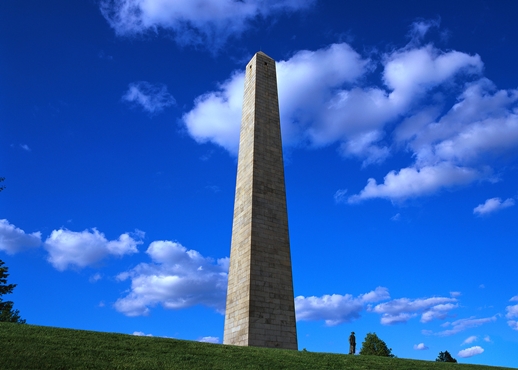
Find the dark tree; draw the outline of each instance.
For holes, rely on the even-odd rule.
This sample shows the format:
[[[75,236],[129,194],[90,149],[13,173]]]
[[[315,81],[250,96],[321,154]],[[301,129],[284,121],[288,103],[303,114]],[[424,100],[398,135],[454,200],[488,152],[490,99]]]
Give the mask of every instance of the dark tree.
[[[5,189],[5,186],[0,184],[0,192]],[[0,183],[4,181],[5,179],[4,177],[0,177]]]
[[[25,320],[21,319],[19,315],[19,310],[13,310],[13,301],[3,301],[2,296],[5,294],[11,294],[13,290],[16,286],[16,284],[7,284],[8,268],[4,266],[6,264],[0,259],[0,322],[4,322],[25,323]]]
[[[384,341],[379,338],[375,333],[368,333],[365,338],[364,342],[362,343],[362,347],[360,351],[360,355],[369,355],[391,357],[395,356],[391,353],[392,349],[389,349]]]
[[[455,363],[458,361],[452,357],[448,351],[444,351],[446,352],[440,352],[438,358],[437,356],[436,362],[450,362]]]

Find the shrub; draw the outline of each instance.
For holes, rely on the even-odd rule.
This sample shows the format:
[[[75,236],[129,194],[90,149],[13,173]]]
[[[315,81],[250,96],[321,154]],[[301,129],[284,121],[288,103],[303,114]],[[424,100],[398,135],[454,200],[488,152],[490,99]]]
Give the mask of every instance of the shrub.
[[[436,360],[438,362],[450,362],[455,363],[458,361],[452,357],[448,351],[444,351],[446,352],[440,352],[439,355]]]
[[[369,355],[391,357],[395,356],[391,353],[392,349],[388,348],[385,342],[378,337],[375,333],[367,333],[364,342],[362,343],[362,347],[360,351],[360,355]]]

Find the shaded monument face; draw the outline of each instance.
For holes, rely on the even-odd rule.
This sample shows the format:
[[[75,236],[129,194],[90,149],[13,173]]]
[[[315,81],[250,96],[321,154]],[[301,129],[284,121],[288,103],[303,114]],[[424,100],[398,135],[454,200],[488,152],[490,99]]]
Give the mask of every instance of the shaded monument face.
[[[232,236],[224,335],[224,344],[281,348],[298,350],[297,341],[289,237],[286,204],[285,187],[275,61],[262,52],[258,52],[246,66],[246,73],[240,138]]]

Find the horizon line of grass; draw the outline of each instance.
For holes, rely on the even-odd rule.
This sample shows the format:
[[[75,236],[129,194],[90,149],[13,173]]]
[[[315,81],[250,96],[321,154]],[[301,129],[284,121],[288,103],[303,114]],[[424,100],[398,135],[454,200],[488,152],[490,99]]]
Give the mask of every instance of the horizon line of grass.
[[[206,343],[168,338],[136,336],[132,335],[50,327],[11,323],[0,323],[0,368],[5,369],[193,369],[299,369],[400,370],[459,369],[464,370],[503,370],[512,368],[465,364],[435,362],[418,360],[372,356],[357,356],[338,354],[251,347],[244,347]]]

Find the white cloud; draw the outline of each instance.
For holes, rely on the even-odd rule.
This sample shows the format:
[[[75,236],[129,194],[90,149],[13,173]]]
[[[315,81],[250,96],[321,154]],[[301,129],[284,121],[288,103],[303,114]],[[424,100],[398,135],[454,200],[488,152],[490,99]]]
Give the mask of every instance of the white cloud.
[[[484,341],[487,342],[491,342],[491,341],[490,337],[486,335],[484,338]]]
[[[426,350],[430,348],[428,347],[423,343],[420,343],[418,344],[413,346],[413,349],[416,350]]]
[[[469,164],[478,161],[481,157],[499,154],[514,148],[518,140],[518,118],[516,107],[518,100],[518,90],[497,90],[491,81],[483,78],[467,85],[464,91],[460,96],[459,100],[438,122],[434,122],[421,132],[413,145],[420,153],[421,159],[434,160],[433,156],[445,160]]]
[[[98,273],[96,273],[90,277],[89,280],[92,283],[94,283],[102,279],[102,274]]]
[[[373,307],[371,311],[382,315],[381,322],[384,325],[389,325],[406,322],[421,313],[421,322],[426,323],[436,319],[442,319],[446,318],[451,310],[458,307],[457,299],[444,297],[433,297],[429,298],[417,299],[413,300],[406,298],[395,299],[391,301],[379,304]]]
[[[24,251],[31,248],[37,248],[42,244],[40,231],[28,234],[23,230],[11,224],[5,219],[0,219],[0,251],[4,251],[8,254],[13,254]]]
[[[517,296],[513,296],[510,300],[511,301],[517,301],[518,303],[518,294]]]
[[[241,112],[243,95],[244,77],[244,73],[235,73],[231,78],[220,85],[218,91],[210,92],[196,98],[194,108],[183,116],[183,120],[189,133],[197,142],[202,143],[210,141],[226,149],[237,156],[238,149]]]
[[[420,106],[416,109],[406,111],[409,115],[395,126],[392,149],[405,148],[413,154],[415,161],[411,166],[390,172],[385,177],[384,183],[378,185],[375,179],[369,179],[367,185],[360,193],[349,198],[351,203],[370,198],[383,198],[393,200],[403,200],[409,198],[432,194],[443,188],[468,184],[478,179],[489,179],[493,171],[493,159],[504,153],[515,154],[515,149],[518,144],[518,116],[517,112],[518,90],[497,90],[490,80],[481,78],[465,85],[456,103],[441,117],[441,112],[444,108],[444,99],[439,95],[427,106]],[[384,76],[386,84],[394,89],[388,97],[407,106],[418,104],[419,100],[415,98],[428,93],[431,87],[444,83],[450,83],[464,71],[473,76],[480,75],[482,68],[482,63],[477,55],[473,57],[457,52],[442,54],[435,58],[429,56],[435,54],[437,50],[422,48],[396,52],[392,64],[386,65]],[[399,61],[404,61],[400,68]]]
[[[515,202],[513,198],[509,198],[502,202],[501,198],[492,198],[486,200],[484,204],[481,204],[474,208],[473,213],[480,215],[485,215],[509,207],[514,206]]]
[[[160,304],[167,309],[178,309],[190,307],[199,304],[214,308],[220,312],[224,312],[229,258],[214,260],[203,256],[195,250],[188,250],[180,244],[172,241],[153,241],[146,252],[151,258],[152,263],[141,263],[133,269],[118,276],[119,280],[131,279],[131,290],[126,296],[117,300],[114,305],[116,310],[128,316],[149,315],[150,308]]]
[[[518,332],[518,322],[514,320],[508,320],[507,322],[510,327],[514,330],[517,330]]]
[[[336,203],[341,203],[346,202],[347,199],[346,198],[347,189],[340,189],[336,191],[334,195],[334,199]]]
[[[220,341],[219,337],[207,336],[205,337],[203,337],[199,339],[198,338],[198,342],[211,343],[216,344],[220,343]]]
[[[132,35],[146,33],[157,33],[161,30],[172,32],[177,42],[183,44],[205,45],[207,47],[219,49],[230,36],[238,36],[251,27],[252,21],[258,18],[266,18],[282,12],[292,12],[308,8],[315,0],[244,0],[240,1],[230,0],[101,0],[101,12],[118,35]]]
[[[450,292],[450,295],[455,298],[461,296],[462,294],[462,293],[457,291],[454,291]]]
[[[406,313],[402,312],[404,313],[392,314],[384,314],[381,319],[380,321],[382,325],[390,325],[402,323],[405,323],[415,316],[417,316],[417,314],[413,313]]]
[[[372,178],[369,179],[365,188],[358,194],[352,196],[348,199],[349,203],[356,203],[365,199],[378,198],[382,198],[399,201],[409,198],[432,194],[443,188],[457,186],[467,184],[482,176],[476,170],[469,168],[455,166],[447,162],[443,162],[432,166],[427,166],[420,168],[404,168],[398,171],[391,171],[386,175],[382,184],[377,184],[376,180]]]
[[[345,322],[349,322],[359,318],[361,312],[367,303],[379,302],[390,298],[387,288],[381,287],[377,287],[374,291],[361,295],[356,298],[349,294],[343,295],[336,294],[319,297],[312,296],[310,297],[299,296],[295,298],[296,317],[298,321],[315,321],[324,320],[327,326],[332,326],[337,325]]]
[[[30,147],[26,144],[20,144],[20,147],[24,150],[29,152],[31,151]]]
[[[142,241],[134,239],[129,233],[124,233],[116,240],[108,241],[103,233],[94,228],[90,231],[75,232],[65,229],[53,230],[51,234],[44,243],[44,247],[49,253],[48,261],[57,269],[62,271],[72,266],[83,268],[95,264],[109,255],[121,256],[138,252],[137,245],[142,244]]]
[[[442,51],[431,45],[410,44],[387,54],[364,58],[346,43],[339,43],[314,51],[303,50],[296,53],[290,58],[277,63],[277,71],[283,141],[285,145],[318,147],[338,143],[341,155],[359,158],[364,166],[382,162],[398,150],[407,150],[414,158],[413,163],[389,172],[382,183],[370,178],[364,189],[348,198],[350,203],[376,198],[383,198],[396,201],[433,194],[445,188],[464,186],[478,180],[489,180],[494,172],[493,159],[503,153],[512,153],[518,144],[518,90],[497,90],[490,81],[482,77],[483,63],[478,55],[470,55],[456,51]],[[211,142],[223,147],[233,154],[237,153],[243,89],[243,71],[234,73],[214,91],[210,91],[196,98],[193,109],[183,115],[183,121],[190,135],[199,142]],[[381,64],[381,86],[367,85],[367,77],[376,72],[376,64]],[[415,34],[424,35],[430,27],[438,26],[438,22],[431,21],[413,25]],[[456,103],[448,108],[446,96],[454,85],[461,89]]]
[[[361,77],[367,67],[368,61],[363,59],[346,43],[341,44],[333,44],[326,48],[315,51],[301,50],[288,60],[277,63],[277,74],[281,120],[284,143],[290,145],[308,139],[316,145],[324,145],[343,135],[342,131],[349,129],[356,133],[363,122],[353,121],[365,117],[358,112],[351,118],[349,126],[342,122],[338,127],[331,120],[336,117],[325,112],[336,107],[336,89],[345,84],[351,84]],[[244,84],[244,71],[234,72],[228,80],[219,85],[218,90],[209,92],[198,97],[192,110],[183,116],[183,120],[191,136],[198,142],[212,142],[223,147],[233,154],[237,154]],[[312,129],[318,120],[324,122],[322,129]],[[347,115],[353,114],[344,108],[340,109]]]
[[[383,130],[384,125],[407,111],[413,104],[413,99],[417,100],[431,88],[446,81],[462,71],[478,73],[482,66],[479,57],[456,52],[442,53],[430,46],[408,50],[400,50],[386,56],[383,62],[385,69],[383,77],[387,87],[358,87],[361,78],[371,71],[374,64],[373,60],[363,58],[345,42],[314,51],[302,50],[287,60],[277,62],[277,71],[281,119],[284,143],[290,145],[306,142],[315,147],[340,142],[342,154],[361,157],[365,165],[382,161],[389,155],[389,148],[377,143],[384,137]],[[183,120],[191,136],[200,142],[211,141],[236,154],[238,145],[244,74],[240,71],[235,73],[215,91],[209,92],[197,98],[193,109],[184,115]],[[409,78],[402,72],[402,68],[412,72]],[[418,61],[423,63],[422,68],[414,65]]]
[[[472,336],[468,337],[466,340],[465,339],[461,345],[471,344],[472,343],[476,341],[477,341],[478,337],[476,336]]]
[[[402,214],[398,213],[396,214],[392,217],[391,218],[392,221],[399,221],[401,219],[401,215]]]
[[[367,186],[357,195],[353,195],[349,200],[353,202],[370,198],[383,198],[398,200],[434,193],[442,188],[467,184],[479,179],[491,179],[493,159],[503,153],[513,154],[518,143],[518,117],[517,113],[518,90],[497,90],[489,80],[482,78],[474,82],[467,84],[457,103],[444,115],[440,117],[437,109],[428,107],[403,121],[395,130],[395,138],[401,145],[406,144],[416,159],[412,166],[398,171],[392,171],[386,176],[383,184],[378,185],[374,179],[369,179]],[[506,207],[514,204],[514,200],[507,200]],[[497,203],[492,201],[488,207]]]
[[[145,81],[140,81],[138,82],[130,83],[126,92],[123,96],[121,100],[141,106],[141,108],[151,114],[158,113],[167,107],[175,104],[175,99],[167,90],[166,86],[162,84],[151,84]]]
[[[457,320],[451,323],[447,322],[443,326],[447,327],[450,326],[453,328],[440,332],[436,333],[437,335],[442,336],[450,336],[471,328],[480,326],[489,323],[496,321],[497,317],[493,316],[488,318],[476,319],[473,316],[468,319],[463,319]]]
[[[420,42],[428,32],[431,28],[440,26],[440,20],[423,20],[421,21],[417,21],[413,23],[410,27],[409,36],[411,38],[411,42],[416,43]]]
[[[138,331],[134,331],[132,335],[137,336],[143,336],[150,337],[154,337],[154,335],[150,334],[145,334],[144,332]],[[159,338],[172,338],[174,337],[164,336],[159,336]]]
[[[428,322],[432,321],[434,319],[438,319],[442,320],[446,318],[451,310],[458,307],[458,304],[446,303],[448,304],[439,304],[432,307],[428,310],[423,313],[421,317],[421,322],[425,323]]]
[[[516,317],[518,317],[518,305],[514,305],[510,306],[508,306],[506,307],[507,315],[506,313],[506,318],[510,319]]]
[[[482,352],[483,354],[484,350],[482,347],[478,346],[474,346],[460,351],[458,352],[457,356],[462,358],[466,358],[481,354]]]
[[[153,337],[153,335],[151,334],[145,334],[144,332],[138,331],[134,331],[132,335],[137,336],[144,336]]]
[[[359,296],[359,297],[363,302],[368,303],[375,303],[384,300],[390,299],[390,296],[387,288],[383,287],[378,287],[374,290],[369,292]]]
[[[427,45],[423,47],[399,50],[391,54],[386,56],[385,68],[383,74],[384,82],[392,91],[389,98],[396,104],[402,104],[406,105],[412,102],[416,95],[420,95],[432,88],[452,79],[460,72],[466,72],[472,74],[480,74],[483,65],[478,55],[472,56],[456,51],[442,52],[431,45]]]

